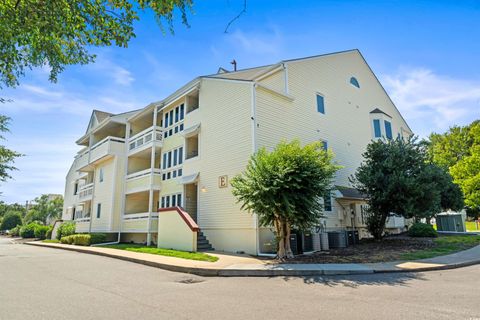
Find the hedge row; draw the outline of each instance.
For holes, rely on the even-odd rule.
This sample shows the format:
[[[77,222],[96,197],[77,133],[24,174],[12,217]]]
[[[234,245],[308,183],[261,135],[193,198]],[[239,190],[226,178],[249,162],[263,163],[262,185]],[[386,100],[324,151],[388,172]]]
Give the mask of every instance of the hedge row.
[[[93,233],[91,234],[77,234],[66,236],[61,238],[60,241],[63,244],[71,244],[83,246],[88,246],[92,244],[102,243],[106,241],[106,236],[105,234],[97,233]]]

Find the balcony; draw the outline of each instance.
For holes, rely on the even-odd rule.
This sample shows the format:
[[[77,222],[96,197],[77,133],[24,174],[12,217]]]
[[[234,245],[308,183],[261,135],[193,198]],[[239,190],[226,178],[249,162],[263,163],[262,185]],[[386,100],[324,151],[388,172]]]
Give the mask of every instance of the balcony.
[[[158,126],[153,126],[129,138],[129,147],[128,145],[129,154],[132,154],[150,147],[152,143],[156,142],[157,143],[161,143],[163,137],[162,128]]]
[[[156,168],[150,169],[151,168],[133,173],[126,176],[126,193],[132,193],[147,190],[150,188],[150,176],[153,170],[153,181],[152,183],[153,189],[159,190],[161,183],[161,170]]]
[[[148,222],[149,212],[141,213],[126,214],[123,216],[122,227],[122,232],[146,232],[148,226]],[[151,217],[150,232],[158,232],[158,212],[151,212]]]
[[[90,150],[90,157],[89,164],[93,163],[107,156],[115,154],[120,154],[124,152],[124,147],[125,139],[121,138],[114,137],[108,136],[93,146]]]
[[[93,194],[93,183],[89,183],[80,187],[78,193],[78,200],[81,201],[85,201],[92,200]]]
[[[89,160],[89,151],[88,147],[86,147],[79,151],[75,157],[76,167],[78,168],[82,168],[88,166]]]

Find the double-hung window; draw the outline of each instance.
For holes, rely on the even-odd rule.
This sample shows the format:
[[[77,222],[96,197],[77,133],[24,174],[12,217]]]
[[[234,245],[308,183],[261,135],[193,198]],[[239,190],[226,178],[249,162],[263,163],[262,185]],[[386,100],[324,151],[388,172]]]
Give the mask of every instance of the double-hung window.
[[[373,121],[374,133],[374,137],[377,138],[381,138],[381,131],[380,120],[378,119],[374,119]]]
[[[391,122],[388,121],[384,121],[385,125],[385,134],[387,139],[393,139],[392,129]]]
[[[324,97],[321,95],[317,94],[316,97],[317,107],[317,111],[320,113],[325,114],[325,106]]]

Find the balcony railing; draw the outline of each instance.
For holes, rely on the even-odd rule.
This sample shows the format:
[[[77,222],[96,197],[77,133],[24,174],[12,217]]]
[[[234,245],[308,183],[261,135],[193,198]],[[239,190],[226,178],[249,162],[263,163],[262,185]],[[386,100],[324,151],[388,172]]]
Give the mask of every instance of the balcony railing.
[[[153,169],[153,173],[156,174],[161,174],[161,169],[156,168],[150,169],[151,168],[147,169],[129,174],[126,177],[127,180],[132,180],[138,178],[144,177],[150,175]]]
[[[88,215],[87,217],[83,217],[75,218],[75,222],[77,223],[88,222],[90,221],[90,217]]]
[[[79,201],[87,199],[92,197],[93,193],[93,183],[92,183],[81,186],[79,189],[78,195]]]
[[[132,151],[150,142],[155,141],[162,141],[163,136],[162,133],[162,128],[158,126],[153,126],[133,136],[129,139],[129,151]]]
[[[149,215],[148,211],[144,213],[141,213],[125,214],[123,218],[123,221],[148,219]],[[158,212],[152,212],[151,215],[152,219],[158,219]]]

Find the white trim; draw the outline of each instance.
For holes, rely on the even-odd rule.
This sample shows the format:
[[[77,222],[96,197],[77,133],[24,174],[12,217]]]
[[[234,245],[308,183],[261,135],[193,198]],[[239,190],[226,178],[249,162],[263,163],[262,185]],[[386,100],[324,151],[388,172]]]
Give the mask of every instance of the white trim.
[[[255,154],[257,151],[257,139],[256,135],[257,129],[256,131],[257,126],[256,115],[256,88],[257,84],[254,83],[251,88],[251,123],[252,145],[252,154]],[[256,241],[255,240],[256,248],[257,255],[259,251],[259,236],[258,219],[258,215],[254,212],[252,212],[253,223],[255,231]]]
[[[261,84],[257,83],[257,87],[258,87],[278,96],[291,102],[292,101],[295,99],[291,96],[278,91],[268,86]]]
[[[288,65],[287,63],[283,63],[284,69],[284,90],[286,95],[289,95],[289,91],[288,74]]]

